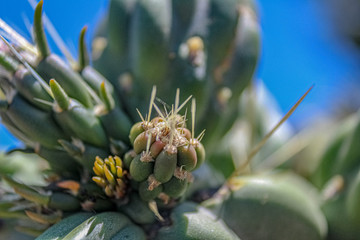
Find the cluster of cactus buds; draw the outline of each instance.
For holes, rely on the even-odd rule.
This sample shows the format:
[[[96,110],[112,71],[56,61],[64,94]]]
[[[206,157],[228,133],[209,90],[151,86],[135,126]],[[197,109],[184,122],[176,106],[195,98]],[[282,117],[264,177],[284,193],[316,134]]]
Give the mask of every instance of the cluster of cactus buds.
[[[205,161],[205,151],[203,146],[200,141],[205,132],[202,132],[196,139],[194,136],[195,112],[195,100],[192,101],[192,131],[186,128],[186,115],[182,116],[179,112],[191,97],[179,106],[179,89],[177,92],[175,102],[170,112],[166,110],[163,114],[154,102],[156,91],[154,86],[151,98],[149,110],[146,120],[140,115],[143,121],[134,124],[130,131],[129,138],[133,148],[126,156],[125,165],[129,170],[130,176],[133,181],[139,182],[139,193],[141,198],[146,201],[150,201],[158,197],[168,201],[169,198],[178,198],[183,195],[187,188],[188,184],[192,182],[192,177],[191,172],[199,167]],[[150,119],[153,106],[160,116]]]
[[[114,197],[117,199],[121,199],[126,194],[126,190],[127,186],[126,183],[127,179],[126,178],[127,172],[123,170],[123,164],[121,159],[117,156],[114,157],[110,156],[104,160],[97,156],[94,165],[93,170],[96,175],[91,179],[104,189],[105,193],[108,197]]]

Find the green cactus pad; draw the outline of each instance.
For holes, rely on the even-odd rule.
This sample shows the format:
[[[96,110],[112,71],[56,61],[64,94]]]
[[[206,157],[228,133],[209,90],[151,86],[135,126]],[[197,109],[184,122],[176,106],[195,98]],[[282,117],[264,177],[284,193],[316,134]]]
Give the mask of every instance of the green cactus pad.
[[[164,240],[171,239],[175,240],[194,239],[221,240],[232,240],[239,239],[232,230],[231,230],[225,225],[223,221],[219,219],[213,214],[208,210],[193,203],[186,202],[181,204],[173,210],[171,215],[172,225],[163,227],[161,228],[155,238],[157,240]]]
[[[297,185],[292,183],[285,178],[264,176],[251,176],[247,177],[239,177],[233,180],[234,187],[237,189],[232,192],[229,197],[224,203],[220,203],[221,216],[227,225],[237,233],[240,238],[252,240],[259,239],[323,239],[327,232],[327,224],[324,216],[320,210],[319,203],[308,197],[306,192],[302,191]]]
[[[121,236],[127,239],[145,239],[145,233],[139,227],[135,225],[125,216],[119,213],[111,212],[107,212],[95,215],[83,213],[75,215],[65,219],[59,223],[50,228],[36,239],[40,239],[48,240],[55,239],[74,239],[119,239],[118,236]]]

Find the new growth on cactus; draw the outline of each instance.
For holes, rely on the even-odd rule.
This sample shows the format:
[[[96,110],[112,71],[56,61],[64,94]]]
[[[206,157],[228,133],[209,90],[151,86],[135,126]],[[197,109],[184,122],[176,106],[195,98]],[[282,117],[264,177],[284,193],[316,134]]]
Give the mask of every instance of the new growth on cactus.
[[[166,203],[171,198],[177,198],[184,194],[188,185],[192,180],[191,171],[198,169],[205,159],[205,151],[203,146],[200,141],[205,132],[203,132],[196,138],[194,137],[195,119],[195,99],[193,99],[191,108],[192,118],[192,131],[186,128],[186,115],[179,115],[180,111],[190,99],[191,96],[180,105],[179,101],[180,97],[180,92],[178,88],[175,100],[175,104],[171,106],[171,110],[167,110],[165,104],[163,113],[154,102],[156,91],[154,86],[152,93],[150,102],[149,111],[145,119],[139,112],[142,121],[135,124],[130,131],[130,140],[133,147],[133,158],[125,162],[129,168],[129,172],[132,180],[139,182],[139,192],[140,196],[144,201],[148,201],[158,197],[162,198]],[[151,119],[151,113],[154,106],[159,116]]]
[[[91,178],[95,183],[104,189],[105,194],[109,197],[115,197],[116,199],[120,199],[124,197],[126,193],[127,187],[126,180],[127,182],[127,171],[123,170],[123,164],[121,159],[117,156],[114,157],[110,156],[108,158],[102,159],[100,157],[96,157],[94,164],[93,171],[97,175]]]

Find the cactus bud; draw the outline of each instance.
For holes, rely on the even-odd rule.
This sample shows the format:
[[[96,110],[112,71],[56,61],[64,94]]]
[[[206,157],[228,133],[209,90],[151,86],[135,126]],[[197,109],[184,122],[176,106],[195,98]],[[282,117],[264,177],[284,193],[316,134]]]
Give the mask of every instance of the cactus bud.
[[[121,159],[117,156],[114,157],[110,156],[108,158],[102,159],[100,157],[96,157],[94,164],[93,170],[96,175],[92,179],[97,185],[104,189],[105,194],[109,197],[114,197],[117,199],[123,198],[126,193],[127,187],[127,171],[123,170],[123,163]]]

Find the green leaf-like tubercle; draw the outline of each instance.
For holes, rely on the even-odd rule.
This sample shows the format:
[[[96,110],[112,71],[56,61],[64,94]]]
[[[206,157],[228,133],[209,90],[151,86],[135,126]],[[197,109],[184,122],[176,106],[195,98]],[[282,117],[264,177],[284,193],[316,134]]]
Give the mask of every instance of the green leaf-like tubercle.
[[[41,60],[49,55],[50,55],[50,51],[45,34],[42,22],[42,13],[43,1],[41,0],[36,7],[34,15],[34,33],[36,44],[36,48],[37,46],[40,56]]]
[[[85,35],[87,31],[87,26],[84,26],[81,31],[80,33],[79,42],[79,71],[82,71],[88,64],[89,66],[89,58],[88,53],[86,47],[85,39]]]
[[[68,109],[70,104],[68,95],[66,93],[62,87],[60,86],[58,82],[57,82],[53,79],[51,79],[49,83],[51,90],[58,105],[62,110],[66,110]]]
[[[49,203],[50,197],[46,195],[42,194],[41,194],[33,189],[24,184],[18,182],[11,178],[7,176],[3,176],[3,178],[15,191],[17,193],[23,197],[24,198],[32,202],[38,203],[39,204],[46,205]]]

